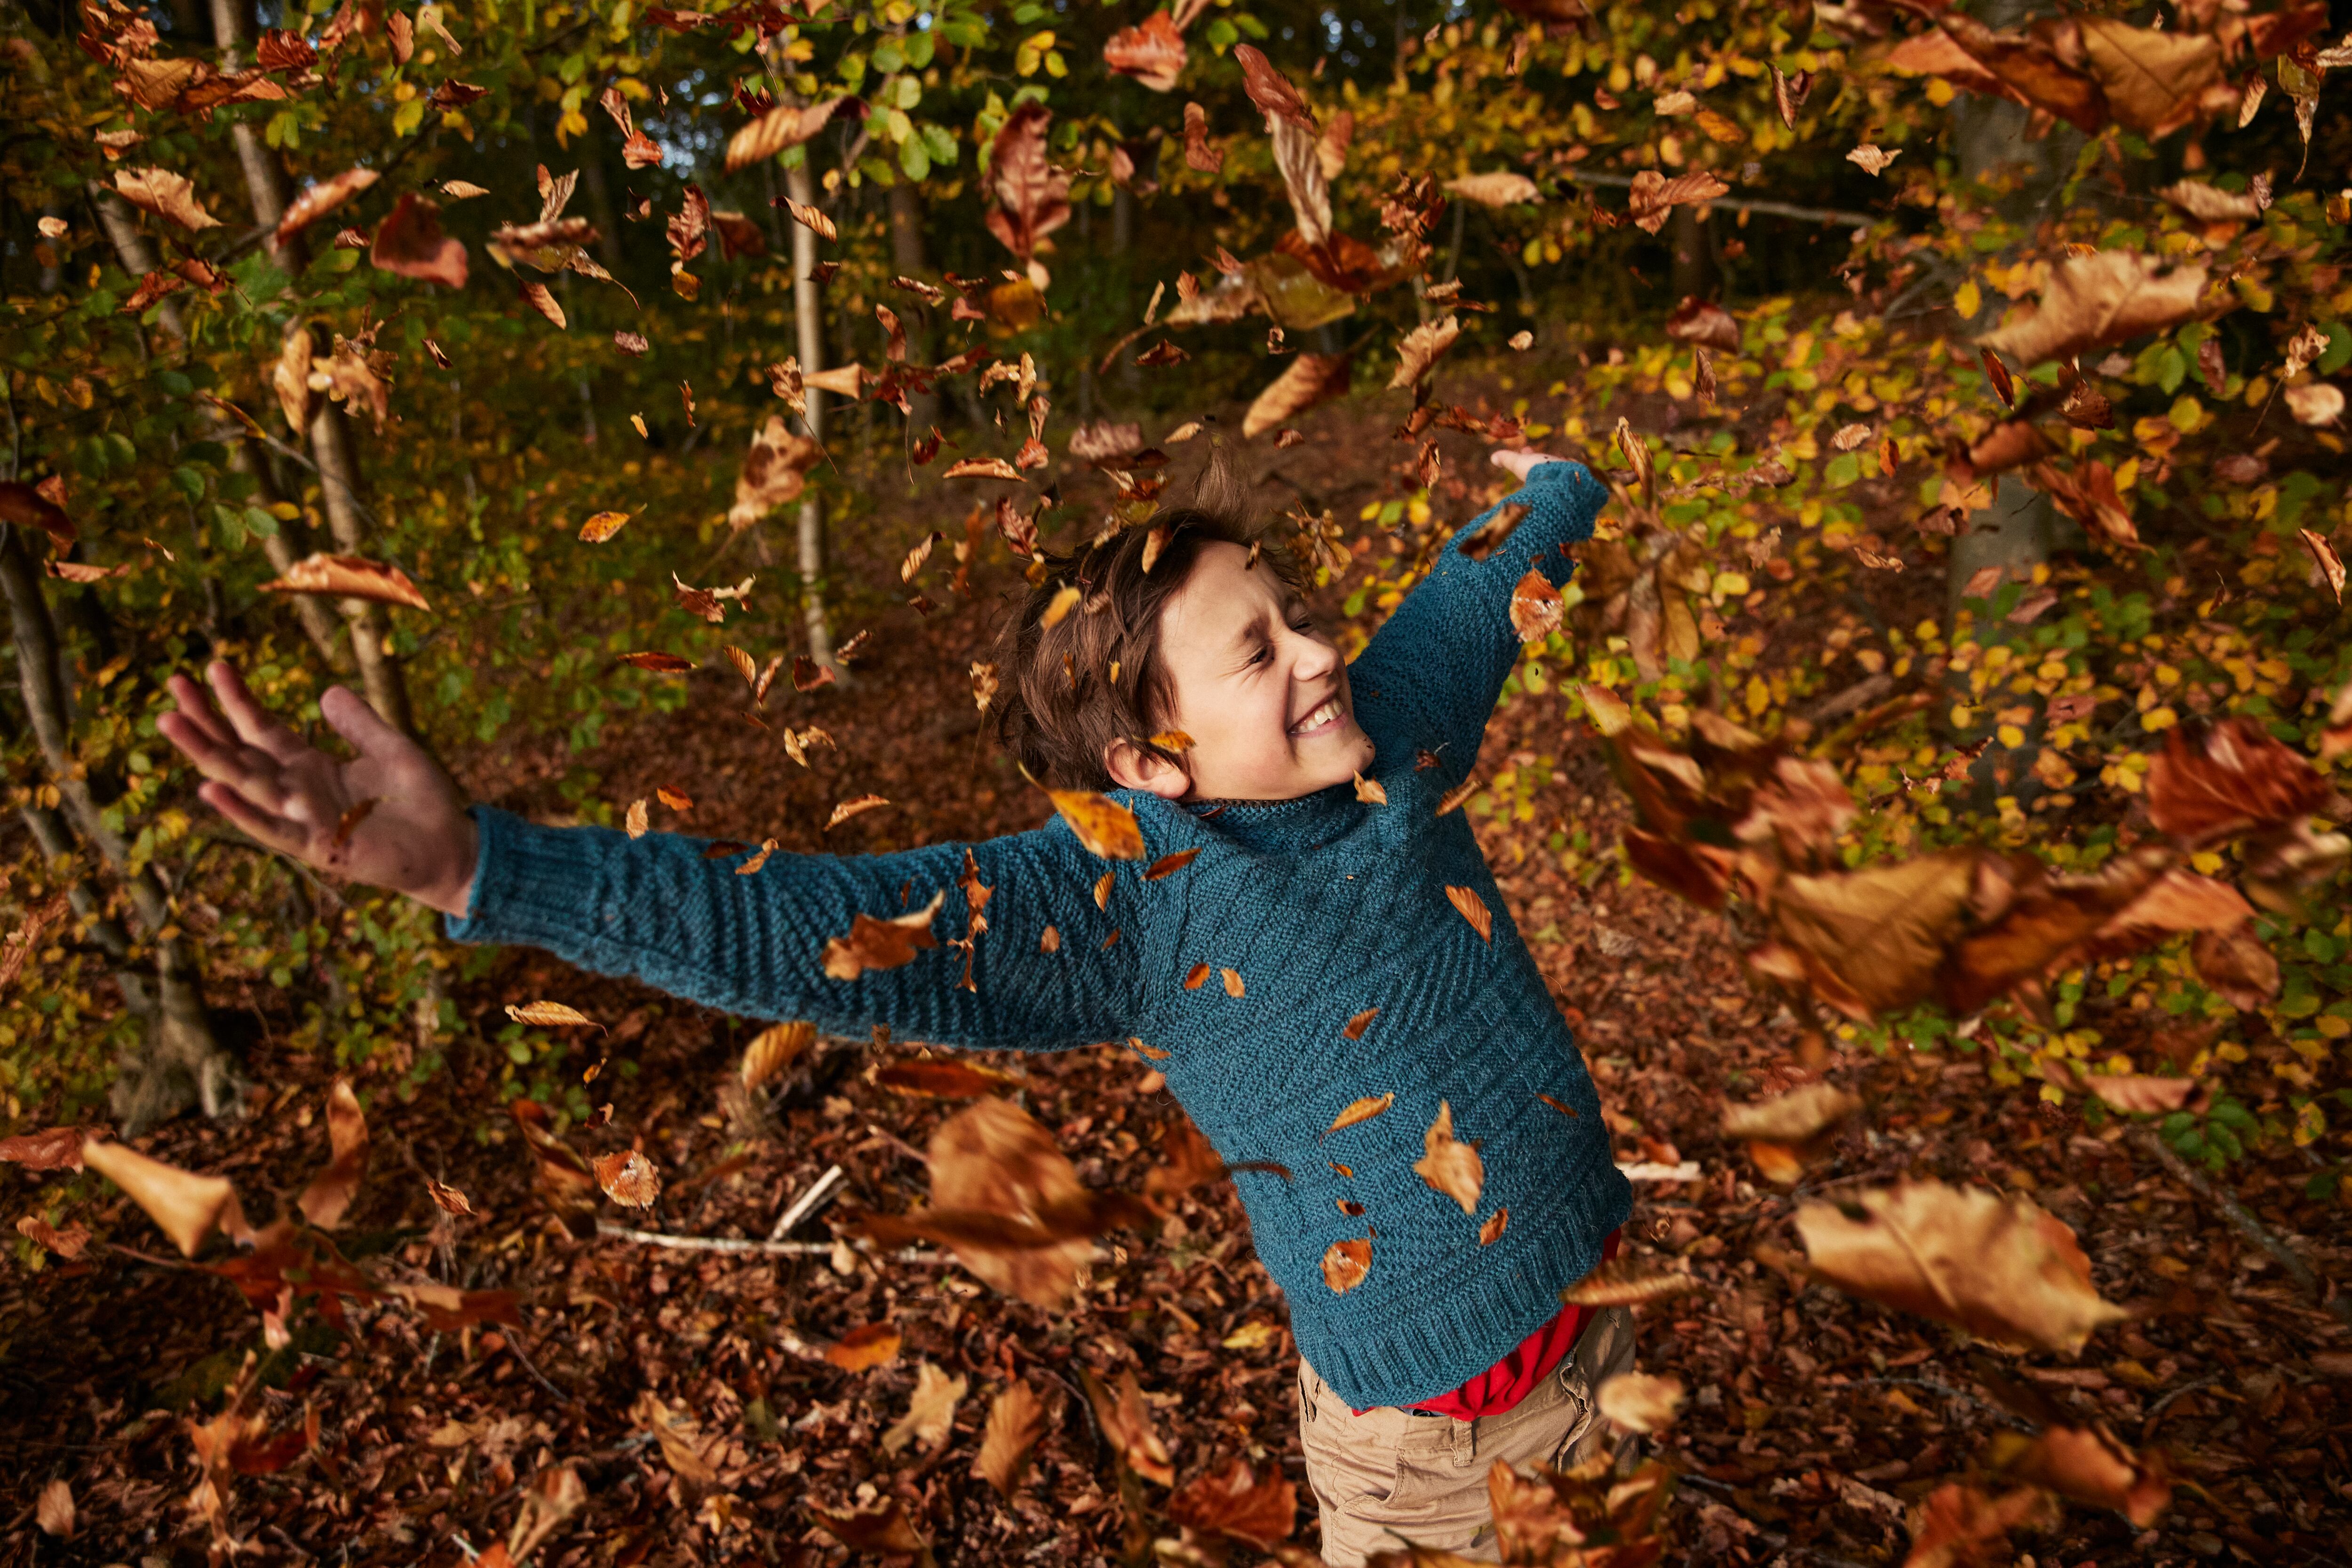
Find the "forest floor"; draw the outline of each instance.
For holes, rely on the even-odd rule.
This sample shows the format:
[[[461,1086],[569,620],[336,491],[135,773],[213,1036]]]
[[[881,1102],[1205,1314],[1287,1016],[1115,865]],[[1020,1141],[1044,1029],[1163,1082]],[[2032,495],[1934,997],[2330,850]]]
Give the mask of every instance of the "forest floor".
[[[533,1193],[533,1162],[499,1103],[504,1006],[552,997],[614,1023],[609,1091],[614,1119],[583,1144],[643,1150],[667,1179],[649,1215],[604,1207],[605,1219],[689,1238],[765,1238],[782,1209],[836,1163],[856,1207],[901,1212],[926,1198],[926,1140],[955,1106],[868,1082],[869,1062],[919,1048],[825,1048],[730,1113],[719,1094],[753,1027],[518,949],[456,992],[465,1024],[446,1073],[406,1103],[366,1082],[373,1169],[342,1233],[386,1278],[522,1291],[521,1329],[435,1334],[394,1305],[354,1306],[348,1335],[302,1318],[255,1396],[277,1430],[318,1421],[316,1448],[276,1474],[234,1477],[226,1506],[247,1562],[456,1564],[507,1532],[543,1466],[570,1465],[588,1495],[537,1553],[554,1568],[840,1560],[810,1512],[898,1499],[945,1562],[1112,1564],[1128,1551],[1116,1464],[1078,1391],[1079,1371],[1136,1375],[1181,1483],[1236,1458],[1300,1482],[1293,1346],[1228,1183],[1193,1194],[1160,1234],[1108,1236],[1081,1302],[1053,1315],[995,1293],[943,1259],[731,1256],[568,1236]],[[1507,801],[1479,819],[1480,839],[1598,1082],[1623,1160],[1696,1164],[1697,1179],[1639,1186],[1629,1250],[1696,1277],[1697,1290],[1638,1310],[1642,1367],[1681,1376],[1695,1397],[1655,1448],[1681,1470],[1668,1561],[1889,1563],[1907,1550],[1906,1511],[2035,1413],[2166,1448],[2179,1480],[2172,1507],[2147,1531],[2084,1507],[2017,1544],[2033,1563],[2341,1562],[2352,1556],[2352,1338],[2112,1124],[2099,1134],[2026,1089],[1995,1089],[1972,1054],[1801,1052],[1795,1019],[1747,982],[1726,925],[1616,871],[1624,810],[1595,740],[1562,717],[1557,690],[1499,709],[1478,772],[1549,768],[1523,818]],[[213,1416],[260,1327],[227,1281],[177,1265],[140,1212],[121,1201],[83,1216],[100,1240],[82,1260],[0,1280],[0,1555],[7,1562],[196,1563],[206,1547],[190,1421]],[[851,685],[793,699],[793,723],[821,722],[840,743],[800,768],[715,679],[681,713],[615,727],[589,758],[522,736],[453,760],[478,798],[557,818],[562,771],[586,761],[616,803],[682,787],[693,832],[852,852],[1029,828],[1045,811],[978,734],[966,675],[1011,576],[997,565],[979,600],[877,616],[875,653]],[[2076,1231],[2103,1294],[2130,1313],[2079,1359],[1991,1354],[1952,1333],[1808,1283],[1790,1264],[1799,1202],[1911,1175],[2025,1191]],[[1123,1048],[995,1060],[1090,1184],[1136,1190],[1183,1113]],[[252,1050],[255,1112],[236,1124],[178,1123],[142,1144],[161,1159],[234,1177],[257,1219],[325,1160],[324,1060],[286,1051],[284,1018]],[[1717,1130],[1720,1106],[1827,1076],[1869,1103],[1796,1192],[1772,1188]],[[1272,464],[1340,515],[1405,487],[1394,466],[1349,469],[1387,430],[1339,406]],[[991,1396],[1024,1379],[1048,1411],[1031,1473],[1008,1502],[973,1471]],[[2287,1179],[2237,1176],[2243,1199],[2323,1269],[2347,1264],[2338,1221]],[[844,571],[887,587],[913,537],[961,522],[888,505],[845,544]],[[927,1361],[968,1385],[944,1443],[884,1446]],[[646,1425],[648,1394],[698,1426],[709,1481],[680,1477]],[[809,1350],[887,1319],[903,1342],[895,1360],[852,1374]],[[78,1509],[69,1542],[34,1529],[36,1495],[65,1479]],[[870,789],[895,804],[820,834],[833,803]],[[428,1175],[467,1194],[474,1217],[446,1222],[427,1196]],[[1568,862],[1550,838],[1584,831],[1602,862]],[[1293,1542],[1314,1545],[1317,1514],[1302,1484]]]

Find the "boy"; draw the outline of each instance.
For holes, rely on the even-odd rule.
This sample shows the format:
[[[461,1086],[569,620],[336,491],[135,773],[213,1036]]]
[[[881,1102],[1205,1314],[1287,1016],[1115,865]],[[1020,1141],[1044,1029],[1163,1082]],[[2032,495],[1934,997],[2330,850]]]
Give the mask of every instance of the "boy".
[[[748,877],[681,836],[544,828],[462,800],[446,772],[343,689],[327,693],[321,711],[360,756],[335,761],[268,718],[224,664],[209,671],[226,720],[184,675],[160,727],[207,777],[201,797],[266,845],[443,910],[457,940],[528,944],[728,1011],[949,1045],[1051,1050],[1126,1039],[1141,1046],[1223,1160],[1282,1166],[1235,1174],[1260,1257],[1287,1297],[1300,1366],[1301,1435],[1328,1563],[1344,1568],[1405,1542],[1496,1558],[1486,1477],[1496,1461],[1574,1463],[1601,1446],[1593,1389],[1633,1360],[1629,1313],[1561,1309],[1558,1293],[1604,1260],[1631,1207],[1584,1064],[1511,920],[1463,813],[1436,808],[1474,766],[1486,721],[1519,651],[1507,605],[1530,564],[1558,585],[1607,495],[1584,466],[1521,452],[1495,456],[1521,480],[1516,527],[1491,510],[1460,533],[1350,668],[1306,614],[1297,582],[1221,507],[1178,512],[1049,564],[1006,634],[1001,735],[1030,772],[1056,788],[1113,790],[1141,829],[1143,858],[1111,862],[1089,853],[1066,821],[983,842],[859,857],[782,856]],[[896,919],[940,894],[936,950],[845,979],[823,956],[860,915]],[[1081,598],[1049,625],[1045,610],[1068,583]],[[974,879],[987,889],[984,932],[969,920]],[[1146,867],[1185,850],[1192,861],[1148,881]],[[338,846],[344,813],[377,801]],[[1461,545],[1496,527],[1476,560]]]

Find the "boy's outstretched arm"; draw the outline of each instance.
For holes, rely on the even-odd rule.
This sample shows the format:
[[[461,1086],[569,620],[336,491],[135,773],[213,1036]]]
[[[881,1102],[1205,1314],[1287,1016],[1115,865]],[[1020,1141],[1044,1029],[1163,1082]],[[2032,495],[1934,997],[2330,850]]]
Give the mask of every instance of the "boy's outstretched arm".
[[[844,857],[775,854],[753,873],[737,874],[751,852],[705,858],[706,841],[672,835],[539,827],[491,808],[466,809],[453,782],[419,746],[383,725],[349,691],[330,691],[321,711],[361,755],[342,762],[314,749],[263,711],[225,664],[209,671],[220,711],[184,676],[173,683],[181,712],[163,717],[162,730],[207,777],[200,795],[262,842],[316,866],[409,894],[446,914],[459,940],[539,945],[593,972],[630,976],[708,1006],[759,1017],[807,1019],[829,1032],[860,1034],[881,1023],[901,1037],[947,1044],[1044,1049],[1080,1046],[1129,1032],[1139,944],[1111,937],[1116,922],[1097,909],[1091,882],[1105,869],[1061,823],[972,845],[946,844],[887,855]],[[907,924],[860,936],[860,919]],[[912,959],[877,967],[895,943]],[[974,903],[986,925],[972,936]]]
[[[1507,498],[1456,531],[1424,580],[1411,591],[1350,667],[1351,684],[1397,700],[1436,734],[1428,744],[1440,754],[1443,776],[1458,780],[1473,767],[1489,716],[1522,649],[1509,612],[1514,588],[1532,568],[1556,589],[1565,584],[1573,567],[1566,548],[1588,539],[1610,494],[1582,464],[1529,452],[1496,452],[1492,460],[1521,478],[1521,486]]]

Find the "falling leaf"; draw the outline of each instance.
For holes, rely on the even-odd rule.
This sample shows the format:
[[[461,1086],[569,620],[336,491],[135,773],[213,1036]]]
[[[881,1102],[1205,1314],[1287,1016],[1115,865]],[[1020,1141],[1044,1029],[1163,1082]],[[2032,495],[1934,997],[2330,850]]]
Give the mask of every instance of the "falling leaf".
[[[1966,1485],[1948,1484],[1936,1489],[1920,1502],[1910,1551],[1904,1568],[1965,1568],[1973,1564],[2000,1563],[2012,1560],[2007,1536],[2011,1529],[2054,1527],[2059,1512],[2046,1492],[2031,1486],[2015,1489],[1996,1499]]]
[[[540,1000],[519,1006],[509,1004],[505,1009],[507,1015],[516,1021],[533,1026],[586,1025],[602,1029],[602,1025],[567,1005],[552,1001]]]
[[[68,1261],[80,1259],[90,1239],[89,1229],[79,1222],[70,1222],[60,1230],[38,1216],[28,1215],[20,1218],[16,1224],[17,1231],[38,1246]]]
[[[427,1193],[434,1203],[445,1212],[454,1217],[471,1217],[475,1212],[467,1195],[456,1186],[446,1184],[436,1179],[428,1177],[426,1181]]]
[[[1987,335],[1979,341],[2026,365],[2077,356],[2093,349],[2121,343],[2146,333],[2166,329],[2196,317],[2208,274],[2200,266],[2181,266],[2161,275],[2140,253],[2126,250],[2069,257],[2053,267],[2034,315]]]
[[[1863,1099],[1826,1082],[1815,1082],[1759,1103],[1725,1106],[1721,1119],[1722,1131],[1727,1138],[1801,1144],[1839,1125],[1864,1106]]]
[[[1244,439],[1252,439],[1268,430],[1286,424],[1319,403],[1348,394],[1352,357],[1347,354],[1302,353],[1271,383],[1257,395],[1244,416]]]
[[[1475,1147],[1454,1137],[1450,1103],[1441,1099],[1438,1113],[1425,1134],[1425,1154],[1412,1167],[1431,1188],[1459,1202],[1465,1216],[1475,1214],[1486,1175],[1483,1162]]]
[[[727,143],[724,170],[730,173],[804,143],[823,131],[849,99],[838,97],[804,106],[782,105],[768,111],[736,131]]]
[[[354,168],[309,186],[288,205],[272,235],[274,242],[281,246],[308,225],[375,183],[381,175],[374,169]]]
[[[1371,1258],[1371,1244],[1369,1239],[1352,1239],[1332,1242],[1322,1256],[1321,1270],[1328,1287],[1336,1294],[1342,1294],[1361,1282],[1368,1274]]]
[[[2341,604],[2346,582],[2346,569],[2340,556],[2326,538],[2307,528],[2298,529],[2298,537],[2322,575],[2336,602]]]
[[[1475,891],[1466,886],[1448,884],[1445,888],[1447,898],[1484,941],[1492,942],[1493,915],[1485,902]]]
[[[1354,775],[1353,785],[1355,796],[1360,802],[1382,807],[1389,802],[1385,788],[1379,780],[1367,779],[1359,772]]]
[[[1516,333],[1507,340],[1507,346],[1513,350],[1523,352],[1531,347],[1535,340],[1532,331],[1524,329]]]
[[[1633,1305],[1662,1300],[1699,1289],[1702,1282],[1691,1274],[1658,1272],[1638,1260],[1627,1259],[1601,1264],[1579,1282],[1560,1291],[1560,1299],[1567,1304],[1587,1307]]]
[[[565,312],[544,285],[535,282],[525,282],[520,287],[522,296],[526,302],[560,329],[567,329]]]
[[[1871,175],[1879,175],[1901,155],[1901,150],[1888,152],[1866,141],[1848,152],[1846,161],[1854,163]]]
[[[1145,368],[1160,368],[1185,362],[1191,356],[1171,341],[1164,340],[1137,356],[1135,362],[1138,366]]]
[[[1199,962],[1192,966],[1182,983],[1186,990],[1198,989],[1213,972],[1213,967],[1205,962]]]
[[[2089,1264],[2069,1228],[2024,1198],[1930,1182],[1906,1182],[1894,1188],[1854,1191],[1838,1204],[1807,1203],[1794,1218],[1816,1274],[1849,1293],[1959,1327],[1998,1343],[2078,1353],[2094,1329],[2126,1315],[2099,1297],[2090,1280]]]
[[[41,1487],[35,1507],[35,1522],[43,1532],[62,1539],[70,1539],[74,1531],[76,1518],[75,1501],[68,1483],[61,1479],[51,1479]]]
[[[2347,401],[2342,391],[2328,382],[2314,382],[2286,389],[2282,395],[2296,421],[2304,425],[2317,428],[2337,423],[2344,413]]]
[[[327,1110],[331,1160],[310,1182],[296,1202],[310,1225],[332,1230],[341,1224],[356,1193],[364,1171],[370,1143],[366,1121],[350,1078],[338,1075],[329,1088]]]
[[[419,280],[437,283],[454,290],[464,288],[468,276],[467,252],[462,242],[443,233],[437,218],[438,204],[413,193],[404,193],[393,211],[378,225],[371,243],[370,264],[378,269]],[[561,310],[554,310],[551,318],[562,326]],[[540,285],[526,285],[525,294]],[[552,310],[551,301],[542,310]]]
[[[142,1155],[121,1143],[87,1140],[81,1151],[82,1164],[119,1186],[187,1257],[193,1257],[206,1237],[216,1228],[231,1238],[250,1234],[232,1184],[226,1176],[202,1176]]]
[[[2153,760],[2147,776],[2147,812],[2158,831],[2192,843],[2207,842],[2255,829],[2285,827],[2323,808],[2327,799],[2327,785],[2306,758],[2273,737],[2257,721],[2232,717],[2195,735],[2181,727],[2167,732],[2164,748]]]
[[[1392,1107],[1396,1095],[1391,1092],[1376,1096],[1370,1096],[1355,1100],[1339,1112],[1323,1135],[1327,1138],[1332,1134],[1378,1116]]]
[[[195,197],[194,184],[184,176],[160,168],[115,171],[114,184],[120,194],[131,204],[175,222],[184,228],[196,231],[220,225]]]
[[[1148,882],[1160,880],[1189,865],[1202,852],[1197,846],[1190,849],[1173,852],[1152,862],[1143,873],[1143,880]]]
[[[1636,226],[1654,235],[1664,227],[1672,206],[1712,201],[1728,193],[1729,186],[1711,173],[1703,172],[1684,174],[1668,181],[1654,171],[1644,169],[1633,175],[1630,192],[1630,211]]]
[[[614,343],[619,350],[633,357],[641,357],[648,350],[649,345],[646,339],[637,333],[616,329],[614,335]]]
[[[1541,193],[1533,181],[1523,174],[1513,172],[1496,172],[1458,176],[1446,183],[1445,189],[1480,205],[1494,209],[1541,202]]]
[[[429,612],[431,605],[400,569],[352,557],[316,553],[292,565],[283,577],[260,585],[264,591],[306,593],[406,606]]]
[[[1794,130],[1797,114],[1809,95],[1814,81],[1813,72],[1800,71],[1791,76],[1784,75],[1776,65],[1770,70],[1776,110],[1787,128]]]
[[[1457,317],[1450,314],[1433,321],[1425,322],[1412,329],[1398,345],[1399,366],[1388,384],[1388,390],[1410,389],[1454,343],[1461,332]]]
[[[578,537],[581,541],[593,544],[604,542],[615,535],[630,519],[629,513],[619,511],[601,511],[589,517],[580,529]]]
[[[885,1431],[880,1440],[884,1453],[895,1456],[914,1442],[928,1451],[943,1442],[950,1430],[954,1412],[968,1388],[968,1380],[961,1375],[950,1378],[928,1359],[919,1364],[908,1413]]]
[[[867,794],[845,800],[836,805],[821,831],[830,831],[832,828],[851,818],[891,803],[887,798],[875,794]]]
[[[0,1140],[0,1163],[16,1164],[29,1171],[68,1170],[76,1172],[83,1168],[82,1151],[87,1135],[84,1128],[57,1125],[36,1133],[16,1134]]]
[[[756,1088],[780,1075],[814,1044],[817,1034],[814,1024],[805,1020],[793,1020],[772,1025],[754,1037],[745,1048],[739,1071],[739,1078],[746,1089]]]
[[[598,1186],[615,1202],[625,1207],[649,1208],[658,1197],[663,1184],[658,1172],[641,1152],[632,1149],[599,1155],[593,1164]]]
[[[899,1501],[894,1498],[878,1507],[837,1513],[812,1505],[808,1511],[819,1525],[854,1552],[907,1557],[929,1557],[929,1548],[908,1521]]]
[[[689,671],[696,667],[693,662],[677,655],[659,652],[634,652],[619,655],[619,662],[656,673],[674,674]]]
[[[861,1325],[845,1333],[839,1341],[824,1348],[824,1359],[845,1372],[858,1373],[896,1360],[901,1346],[901,1333],[896,1325],[884,1322]]]
[[[1667,319],[1664,329],[1671,338],[1735,353],[1740,347],[1740,332],[1737,320],[1718,304],[1687,297]]]
[[[1048,789],[1046,793],[1057,813],[1089,852],[1105,859],[1141,859],[1146,850],[1134,812],[1100,793],[1089,790]]]
[[[1024,1381],[1013,1380],[992,1400],[973,1471],[984,1479],[1008,1501],[1018,1488],[1035,1444],[1044,1434],[1045,1418],[1043,1404]]]
[[[1507,1207],[1496,1210],[1481,1225],[1478,1240],[1482,1247],[1491,1245],[1505,1234],[1508,1222],[1508,1210]]]
[[[1686,1397],[1685,1385],[1679,1377],[1627,1371],[1604,1380],[1594,1393],[1600,1413],[1619,1428],[1651,1435],[1672,1426]]]
[[[2153,1524],[2171,1500],[2173,1488],[2161,1450],[2135,1451],[2118,1441],[2104,1426],[2084,1427],[2053,1426],[2029,1440],[2011,1433],[1996,1440],[1996,1462],[2002,1474],[2048,1489],[2074,1501],[2120,1511],[2134,1525],[2144,1530]]]
[[[1188,52],[1171,12],[1154,9],[1139,26],[1125,27],[1113,34],[1103,47],[1102,58],[1110,70],[1132,78],[1151,91],[1161,93],[1172,91],[1186,63]]]
[[[854,915],[852,929],[846,937],[829,938],[821,956],[825,975],[836,980],[855,980],[866,970],[900,967],[912,960],[917,951],[938,946],[930,927],[944,901],[946,889],[940,888],[924,907],[888,920],[877,920],[861,912]]]
[[[986,173],[987,190],[992,200],[983,217],[988,230],[1019,259],[1031,259],[1044,236],[1068,223],[1073,212],[1068,198],[1072,176],[1051,162],[1045,138],[1053,115],[1042,103],[1029,102],[1016,107],[999,129],[991,148]]]
[[[1186,1529],[1211,1537],[1221,1536],[1253,1546],[1262,1552],[1271,1552],[1293,1531],[1297,1513],[1297,1488],[1274,1465],[1262,1481],[1245,1460],[1237,1457],[1222,1472],[1203,1471],[1169,1500],[1168,1517]]]
[[[1022,476],[1019,471],[1003,458],[974,458],[961,459],[941,473],[943,478],[986,477],[1020,481]]]

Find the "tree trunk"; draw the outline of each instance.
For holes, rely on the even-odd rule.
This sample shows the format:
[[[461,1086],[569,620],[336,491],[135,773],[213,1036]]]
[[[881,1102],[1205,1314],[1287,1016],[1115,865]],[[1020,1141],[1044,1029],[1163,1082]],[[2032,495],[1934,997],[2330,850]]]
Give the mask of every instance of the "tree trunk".
[[[803,494],[798,522],[798,567],[803,587],[803,614],[812,660],[839,674],[823,593],[825,538],[824,507],[820,491],[813,485]],[[798,355],[804,375],[821,371],[824,364],[823,319],[820,289],[813,273],[817,262],[816,236],[805,225],[793,224],[793,259]],[[793,200],[805,205],[814,205],[818,191],[806,159],[786,172],[787,191]],[[823,445],[824,439],[824,393],[814,387],[806,389],[804,423],[809,438]]]
[[[320,481],[321,505],[340,552],[364,557],[370,553],[357,468],[341,413],[323,400],[306,434]],[[387,723],[413,736],[415,725],[401,668],[388,644],[389,613],[383,605],[365,601],[343,600],[337,605],[349,628],[352,650],[368,702]],[[288,204],[284,172],[251,124],[237,121],[230,128],[255,223],[274,229]],[[251,22],[237,0],[211,0],[212,16],[225,69],[235,69]],[[299,235],[280,246],[273,234],[264,241],[265,251],[289,274],[299,272],[306,252]],[[301,326],[299,315],[289,320],[289,333]]]
[[[196,1104],[210,1117],[236,1110],[238,1082],[235,1064],[212,1032],[191,956],[172,929],[168,894],[152,867],[132,868],[129,844],[104,820],[102,807],[72,754],[70,714],[59,673],[60,649],[36,567],[17,528],[0,528],[0,591],[8,602],[24,704],[52,783],[58,789],[64,812],[82,837],[97,848],[125,888],[142,929],[154,943],[158,983],[144,1050],[121,1063],[111,1103],[127,1136],[143,1131]]]
[[[1712,300],[1720,289],[1720,275],[1716,263],[1708,220],[1701,218],[1698,207],[1679,204],[1671,210],[1667,234],[1672,249],[1669,287],[1677,300],[1686,298]]]
[[[919,278],[929,269],[925,240],[925,212],[920,193],[910,182],[893,185],[888,193],[888,217],[894,265],[900,275]],[[906,328],[909,361],[926,365],[935,362],[935,319],[932,308],[910,294],[897,308]],[[910,394],[908,430],[909,440],[920,440],[940,419],[940,397],[935,391]]]

